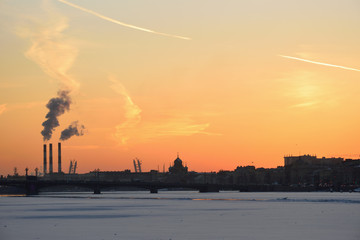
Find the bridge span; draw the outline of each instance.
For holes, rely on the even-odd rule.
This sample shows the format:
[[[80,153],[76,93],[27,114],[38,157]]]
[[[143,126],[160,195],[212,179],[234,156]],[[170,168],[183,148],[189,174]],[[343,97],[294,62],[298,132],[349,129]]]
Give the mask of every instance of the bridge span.
[[[72,186],[90,189],[92,190],[94,194],[100,194],[103,190],[120,187],[136,188],[149,190],[152,193],[157,193],[161,189],[189,189],[197,190],[200,192],[218,192],[221,190],[252,191],[271,191],[271,189],[263,188],[265,187],[260,185],[256,186],[242,185],[218,184],[180,183],[154,182],[131,181],[127,182],[121,181],[114,181],[90,180],[54,180],[44,179],[33,176],[28,176],[27,178],[22,180],[0,179],[0,186],[13,186],[19,188],[25,189],[27,195],[37,195],[42,189],[51,187],[62,186]]]

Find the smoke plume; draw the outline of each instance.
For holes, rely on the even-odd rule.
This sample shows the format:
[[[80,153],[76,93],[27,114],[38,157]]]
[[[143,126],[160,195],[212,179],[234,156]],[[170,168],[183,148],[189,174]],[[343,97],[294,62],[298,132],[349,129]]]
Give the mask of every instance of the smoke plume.
[[[42,125],[44,127],[41,133],[45,142],[51,139],[54,129],[60,125],[58,117],[70,110],[71,100],[70,94],[76,93],[79,87],[79,83],[67,72],[72,66],[78,54],[78,49],[74,41],[63,35],[63,33],[68,27],[68,21],[66,17],[58,13],[52,5],[50,1],[43,1],[43,15],[40,15],[39,19],[28,19],[26,25],[19,27],[18,34],[23,37],[29,39],[31,43],[29,49],[25,52],[25,56],[34,62],[50,77],[60,82],[60,89],[57,97],[50,99],[46,106],[49,110]]]
[[[84,135],[85,126],[83,125],[79,125],[78,121],[75,121],[71,123],[72,124],[68,126],[68,128],[62,131],[60,139],[61,140],[63,141],[68,139],[75,135],[77,136],[81,136]]]
[[[46,116],[47,120],[42,123],[42,126],[44,126],[44,128],[41,133],[43,136],[44,141],[50,140],[52,136],[52,134],[55,128],[59,126],[58,116],[59,117],[60,116],[70,109],[71,99],[69,95],[69,91],[64,91],[64,90],[58,92],[58,97],[50,99],[47,105],[46,106],[49,110],[49,111]]]

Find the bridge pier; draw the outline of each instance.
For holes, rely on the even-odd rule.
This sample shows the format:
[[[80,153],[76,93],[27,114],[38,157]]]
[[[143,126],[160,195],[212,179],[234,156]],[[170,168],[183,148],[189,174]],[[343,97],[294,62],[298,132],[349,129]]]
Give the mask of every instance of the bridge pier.
[[[38,184],[37,177],[35,176],[27,176],[26,179],[25,186],[26,190],[26,194],[27,196],[32,195],[38,195],[39,191],[38,190]]]
[[[95,186],[94,189],[94,194],[101,194],[101,191],[99,186]]]
[[[158,189],[156,188],[150,188],[150,193],[153,194],[158,193]]]
[[[219,190],[219,187],[216,186],[206,185],[201,187],[200,186],[199,191],[200,193],[215,192],[219,192],[220,188]]]
[[[240,187],[239,192],[249,192],[249,188],[244,186],[242,187]]]

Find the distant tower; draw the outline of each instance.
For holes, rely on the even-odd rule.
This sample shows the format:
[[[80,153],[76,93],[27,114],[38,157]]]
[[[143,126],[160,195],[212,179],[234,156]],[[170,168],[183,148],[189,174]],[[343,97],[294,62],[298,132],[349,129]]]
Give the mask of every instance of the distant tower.
[[[61,144],[59,141],[58,146],[58,173],[61,173],[62,172],[61,161]]]
[[[48,145],[44,144],[43,149],[43,171],[44,175],[46,174],[47,170],[47,150],[46,152],[47,148],[47,146]]]
[[[52,149],[52,145],[50,142],[49,147],[49,173],[52,174],[53,172],[53,154]]]

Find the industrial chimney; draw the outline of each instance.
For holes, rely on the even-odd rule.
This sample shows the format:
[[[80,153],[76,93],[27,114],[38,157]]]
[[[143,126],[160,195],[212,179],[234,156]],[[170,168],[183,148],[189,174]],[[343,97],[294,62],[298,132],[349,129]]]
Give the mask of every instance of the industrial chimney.
[[[43,149],[43,159],[44,157],[43,162],[43,169],[44,175],[46,174],[47,170],[47,155],[46,151],[47,147],[46,144],[44,144]]]
[[[52,149],[52,145],[50,142],[49,147],[49,173],[52,174],[53,172],[53,154]]]
[[[59,141],[58,146],[58,173],[61,173],[62,172],[61,167],[61,144]]]

